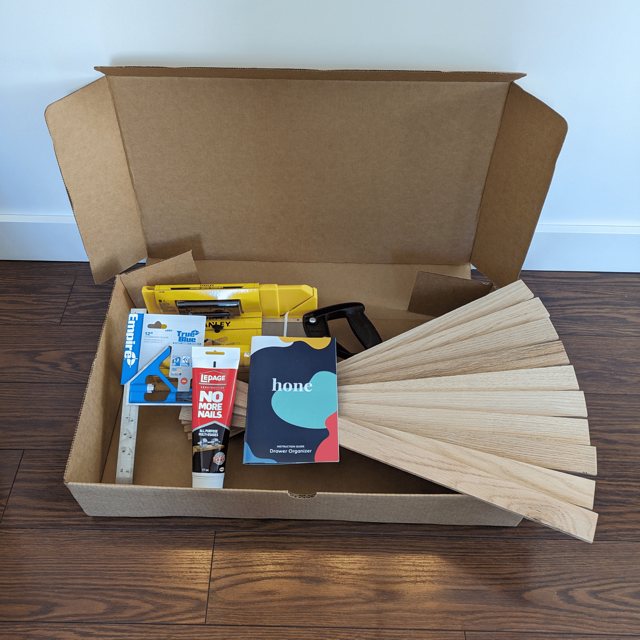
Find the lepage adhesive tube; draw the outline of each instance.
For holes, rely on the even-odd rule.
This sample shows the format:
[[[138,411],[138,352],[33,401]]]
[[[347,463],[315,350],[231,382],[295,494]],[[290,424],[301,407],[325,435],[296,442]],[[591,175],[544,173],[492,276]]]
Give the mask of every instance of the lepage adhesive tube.
[[[193,347],[192,352],[193,377],[192,438],[193,461],[192,478],[192,486],[196,488],[223,488],[231,420],[234,404],[237,374],[240,358],[240,348],[215,347]]]

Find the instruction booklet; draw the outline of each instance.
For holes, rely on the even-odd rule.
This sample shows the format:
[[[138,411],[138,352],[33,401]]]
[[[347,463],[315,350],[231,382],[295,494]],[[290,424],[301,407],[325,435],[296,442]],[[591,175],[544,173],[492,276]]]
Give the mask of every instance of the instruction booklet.
[[[339,461],[336,358],[336,342],[334,338],[288,338],[265,336],[252,337],[250,373],[243,463],[248,464],[288,464]]]

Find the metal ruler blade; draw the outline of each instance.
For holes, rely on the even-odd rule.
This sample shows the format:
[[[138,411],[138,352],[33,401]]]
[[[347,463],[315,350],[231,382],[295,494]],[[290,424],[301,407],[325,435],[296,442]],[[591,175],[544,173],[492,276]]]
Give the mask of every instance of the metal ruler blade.
[[[139,407],[136,405],[129,404],[129,384],[127,383],[124,387],[122,412],[121,416],[119,446],[118,452],[116,474],[116,484],[133,484],[133,478]]]

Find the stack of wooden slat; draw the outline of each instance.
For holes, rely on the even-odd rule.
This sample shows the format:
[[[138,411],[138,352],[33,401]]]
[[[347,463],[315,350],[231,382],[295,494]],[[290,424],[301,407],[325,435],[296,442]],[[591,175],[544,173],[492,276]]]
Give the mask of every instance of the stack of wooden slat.
[[[590,444],[585,400],[563,347],[543,305],[520,280],[338,364],[340,445],[349,449],[450,488],[488,502],[584,540],[593,541],[597,516],[592,510],[596,482],[566,472],[596,475],[596,450]],[[232,427],[237,434],[244,426],[247,385],[239,382]]]

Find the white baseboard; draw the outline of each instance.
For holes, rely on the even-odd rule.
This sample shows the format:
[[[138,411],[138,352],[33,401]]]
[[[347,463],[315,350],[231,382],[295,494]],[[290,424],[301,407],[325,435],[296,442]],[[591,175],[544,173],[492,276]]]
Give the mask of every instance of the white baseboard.
[[[22,260],[88,262],[88,258],[84,249],[80,235],[73,215],[36,215],[0,214],[0,260]]]
[[[640,272],[640,226],[567,225],[539,224],[530,247],[523,269],[529,270],[552,271],[633,272]]]
[[[529,270],[566,271],[640,272],[640,226],[566,225],[540,224],[537,230],[523,268]],[[0,214],[0,260],[88,261],[73,215],[38,215]]]

